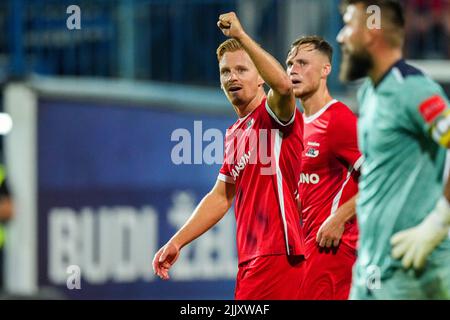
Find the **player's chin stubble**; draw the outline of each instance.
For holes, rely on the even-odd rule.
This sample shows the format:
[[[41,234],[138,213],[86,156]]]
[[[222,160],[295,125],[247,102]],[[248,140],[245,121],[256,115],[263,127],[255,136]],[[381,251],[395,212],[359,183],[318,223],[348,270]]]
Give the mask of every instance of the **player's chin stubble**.
[[[363,51],[362,52],[352,54],[347,52],[343,52],[339,78],[341,81],[346,82],[353,81],[367,76],[369,71],[373,65],[373,61],[370,55],[367,52]]]

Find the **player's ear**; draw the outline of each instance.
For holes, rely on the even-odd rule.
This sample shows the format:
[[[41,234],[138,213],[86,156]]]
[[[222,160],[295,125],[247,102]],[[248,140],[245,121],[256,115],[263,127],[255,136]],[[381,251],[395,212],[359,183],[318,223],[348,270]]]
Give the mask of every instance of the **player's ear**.
[[[332,67],[330,63],[326,63],[326,65],[325,63],[322,69],[322,76],[323,78],[327,78],[331,72],[332,71]]]
[[[262,86],[262,84],[263,86],[265,82],[259,74],[258,77],[258,87]]]

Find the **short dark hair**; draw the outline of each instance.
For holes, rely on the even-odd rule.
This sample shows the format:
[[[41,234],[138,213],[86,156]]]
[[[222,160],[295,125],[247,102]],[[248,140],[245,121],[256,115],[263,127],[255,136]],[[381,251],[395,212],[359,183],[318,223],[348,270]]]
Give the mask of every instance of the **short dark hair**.
[[[350,5],[353,5],[361,3],[367,7],[374,5],[378,6],[381,10],[383,16],[385,17],[395,26],[403,29],[405,26],[405,20],[404,11],[401,3],[397,0],[341,0],[341,11],[344,12],[346,7]]]
[[[391,28],[386,28],[387,32],[384,32],[385,38],[392,47],[399,47],[403,46],[405,34],[405,20],[404,11],[402,6],[400,2],[395,0],[341,0],[341,11],[344,12],[349,5],[353,5],[362,4],[367,8],[373,5],[377,6],[381,9],[382,20],[386,22],[392,26]]]
[[[319,36],[313,35],[311,36],[303,36],[295,40],[291,45],[290,52],[295,48],[297,48],[303,45],[311,45],[313,46],[315,50],[317,50],[327,56],[330,62],[332,61],[333,53],[333,49],[329,42],[328,42],[323,38]]]

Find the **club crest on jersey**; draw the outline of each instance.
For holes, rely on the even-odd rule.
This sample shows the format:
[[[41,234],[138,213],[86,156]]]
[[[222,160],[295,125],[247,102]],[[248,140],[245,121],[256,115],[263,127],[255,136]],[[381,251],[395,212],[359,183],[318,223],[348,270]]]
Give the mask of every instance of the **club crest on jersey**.
[[[312,148],[309,148],[305,155],[308,157],[314,158],[318,156],[319,154],[319,150],[311,147]]]
[[[246,129],[249,129],[254,123],[255,122],[253,118],[251,118],[246,124]]]

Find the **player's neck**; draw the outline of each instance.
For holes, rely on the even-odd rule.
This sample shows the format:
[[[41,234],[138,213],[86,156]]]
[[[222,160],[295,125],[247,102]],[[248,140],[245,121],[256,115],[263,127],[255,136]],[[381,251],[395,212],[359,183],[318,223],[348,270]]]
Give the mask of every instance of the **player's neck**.
[[[309,117],[313,115],[319,111],[327,104],[333,99],[329,93],[328,88],[327,90],[326,84],[324,87],[316,91],[313,95],[303,98],[300,99],[303,107],[305,111],[305,116]]]
[[[241,106],[233,105],[233,106],[239,118],[242,118],[248,115],[260,105],[264,97],[265,99],[265,93],[263,89],[261,88],[258,92],[258,93],[250,102],[245,105],[239,105]]]
[[[373,63],[373,68],[369,72],[369,76],[375,86],[381,81],[383,77],[393,65],[403,57],[401,49],[389,49],[381,51],[379,54],[374,54]]]

